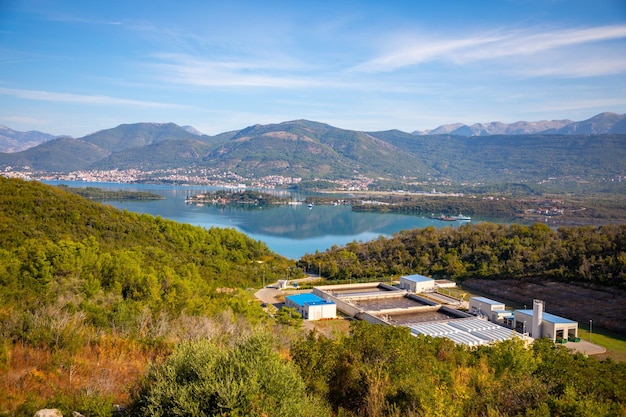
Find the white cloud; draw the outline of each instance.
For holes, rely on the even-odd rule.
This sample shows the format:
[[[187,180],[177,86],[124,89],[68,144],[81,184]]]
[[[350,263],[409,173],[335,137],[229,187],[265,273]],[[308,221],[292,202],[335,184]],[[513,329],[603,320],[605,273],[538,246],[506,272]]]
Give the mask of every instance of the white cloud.
[[[5,88],[0,88],[0,94],[7,95],[22,99],[42,101],[85,104],[96,105],[126,105],[147,107],[160,108],[165,108],[178,107],[178,105],[165,103],[118,98],[99,95],[82,95],[34,90],[29,90]]]
[[[171,83],[210,87],[259,87],[282,88],[306,88],[318,85],[320,83],[309,77],[293,75],[294,72],[299,73],[303,72],[296,65],[282,61],[260,60],[212,60],[199,58],[191,55],[177,54],[159,54],[155,56],[160,62],[154,65],[159,70],[159,76]]]
[[[532,61],[533,57],[544,57],[546,53],[570,51],[570,61],[575,57],[577,62],[586,59],[570,47],[626,39],[626,25],[616,25],[577,29],[549,30],[540,29],[524,30],[500,30],[484,34],[474,34],[467,37],[436,39],[412,36],[403,36],[401,41],[391,39],[384,48],[391,51],[352,67],[352,71],[373,72],[386,72],[434,61],[450,62],[459,65],[484,61],[493,61],[504,58],[515,58],[526,57],[529,63],[539,64],[540,60]],[[616,65],[608,66],[597,73],[602,75],[608,71],[622,71],[622,66],[619,59]],[[596,72],[589,71],[571,72],[571,76],[591,74],[595,76]],[[525,62],[517,61],[518,66]],[[547,67],[545,73],[549,73]]]

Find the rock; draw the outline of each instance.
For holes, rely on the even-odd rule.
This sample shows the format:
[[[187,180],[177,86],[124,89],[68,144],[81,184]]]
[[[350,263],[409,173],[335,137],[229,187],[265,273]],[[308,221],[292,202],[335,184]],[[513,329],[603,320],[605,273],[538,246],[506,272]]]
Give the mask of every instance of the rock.
[[[60,410],[56,409],[41,409],[34,414],[34,417],[63,417],[63,415]]]
[[[83,417],[85,416],[80,413],[76,411],[73,411],[72,413],[72,417]]]

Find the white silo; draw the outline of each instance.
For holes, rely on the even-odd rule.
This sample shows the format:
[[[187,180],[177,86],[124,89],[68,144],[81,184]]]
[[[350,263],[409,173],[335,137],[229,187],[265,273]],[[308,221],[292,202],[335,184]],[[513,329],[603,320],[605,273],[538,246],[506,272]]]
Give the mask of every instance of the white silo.
[[[543,318],[544,302],[541,300],[534,299],[533,302],[533,310],[532,327],[532,331],[531,335],[533,338],[537,338],[541,337],[541,330]]]

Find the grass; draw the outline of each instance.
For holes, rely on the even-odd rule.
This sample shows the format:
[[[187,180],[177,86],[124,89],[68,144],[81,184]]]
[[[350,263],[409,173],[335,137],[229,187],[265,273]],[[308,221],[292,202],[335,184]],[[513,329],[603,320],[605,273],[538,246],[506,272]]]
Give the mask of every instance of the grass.
[[[598,345],[602,346],[607,350],[606,353],[593,356],[601,360],[608,358],[610,358],[615,361],[626,362],[626,336],[601,330],[597,332],[594,329],[591,335],[591,342]],[[590,341],[590,334],[587,328],[583,328],[579,327],[579,337],[584,340]]]

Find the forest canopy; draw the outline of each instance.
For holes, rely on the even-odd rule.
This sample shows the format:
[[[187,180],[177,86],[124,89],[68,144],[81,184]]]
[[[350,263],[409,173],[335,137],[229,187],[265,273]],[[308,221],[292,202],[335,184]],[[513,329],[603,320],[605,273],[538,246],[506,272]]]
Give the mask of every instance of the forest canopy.
[[[468,278],[507,279],[521,279],[536,277],[553,280],[605,285],[626,288],[626,225],[564,227],[554,230],[541,222],[530,226],[516,224],[504,225],[489,223],[470,224],[457,227],[415,229],[401,232],[391,237],[381,237],[365,243],[354,242],[342,247],[335,246],[324,253],[307,254],[299,260],[299,265],[313,271],[321,270],[323,276],[331,280],[369,280],[414,273],[463,281]]]

